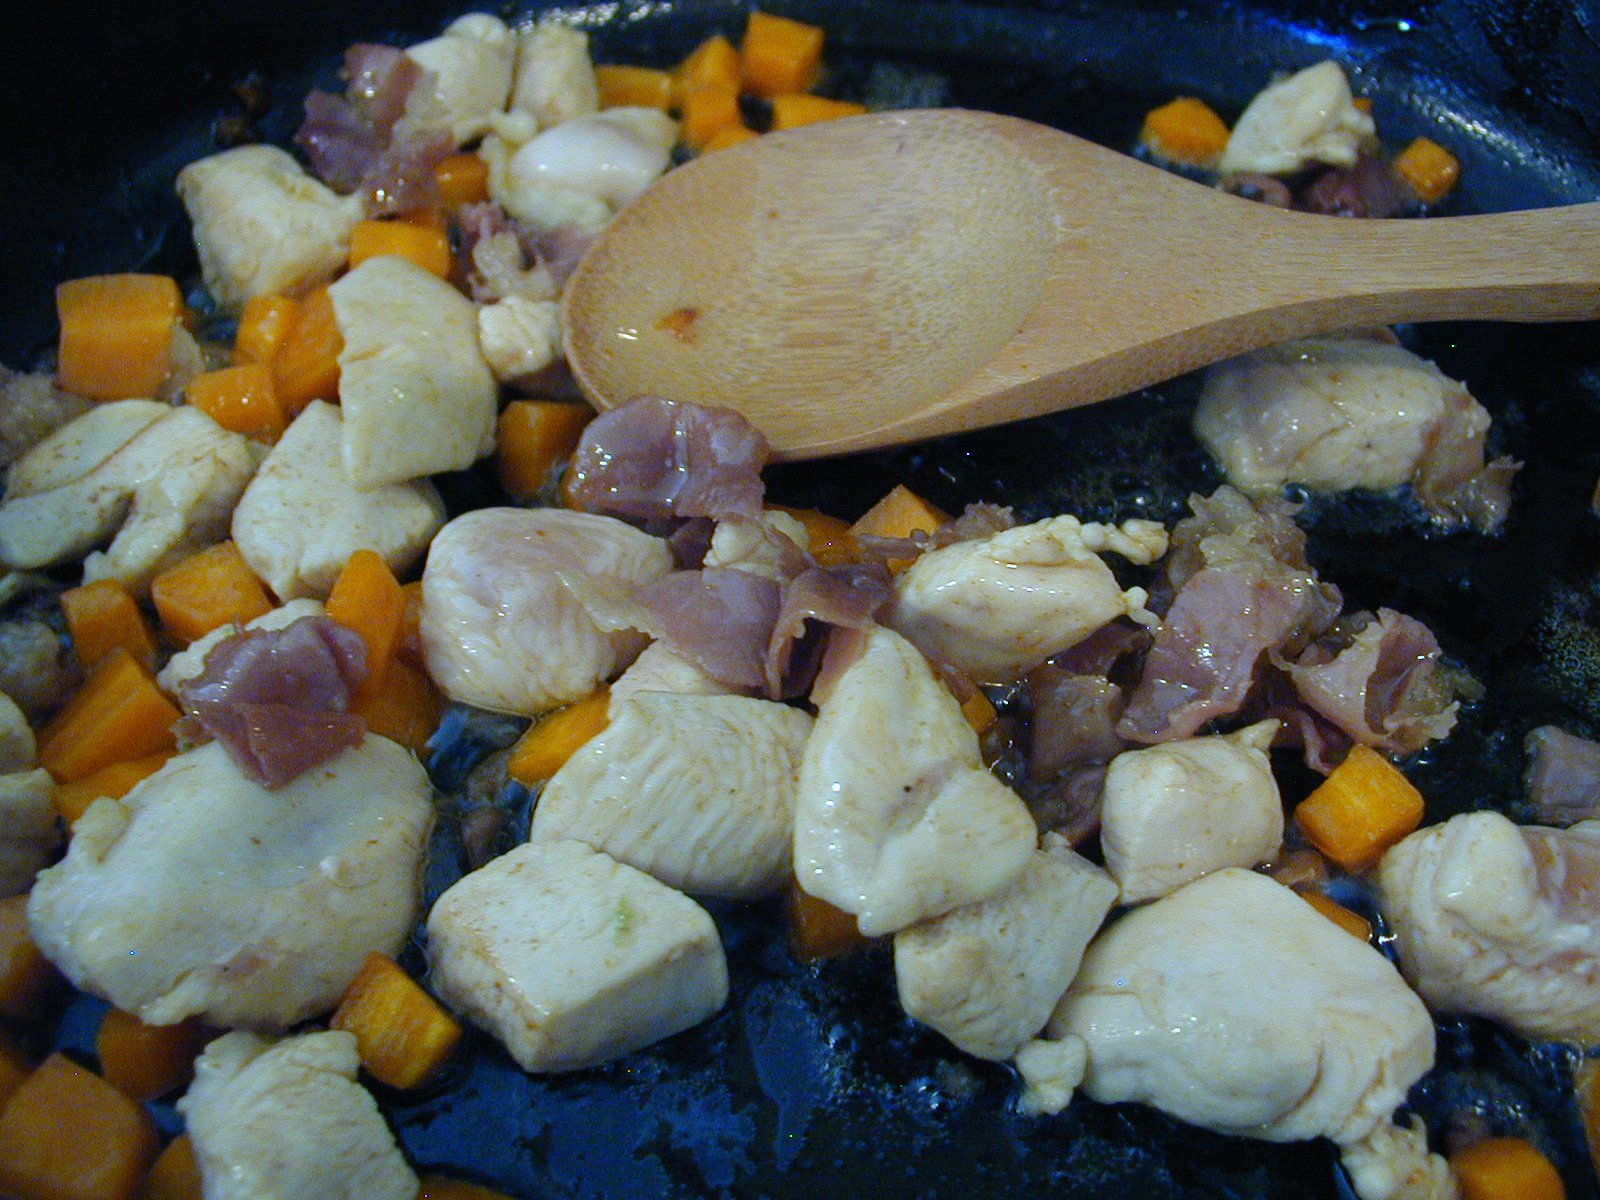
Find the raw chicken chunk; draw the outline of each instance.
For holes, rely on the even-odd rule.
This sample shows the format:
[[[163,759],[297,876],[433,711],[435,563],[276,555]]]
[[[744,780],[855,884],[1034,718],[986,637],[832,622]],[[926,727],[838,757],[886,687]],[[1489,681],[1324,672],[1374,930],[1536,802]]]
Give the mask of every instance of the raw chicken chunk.
[[[1098,552],[1111,550],[1136,563],[1149,563],[1166,551],[1166,531],[1156,522],[1136,520],[1117,526],[1080,522],[1073,516],[1060,516],[927,552],[896,578],[896,604],[889,624],[931,656],[957,667],[978,682],[1010,681],[1118,617],[1143,612],[1144,592],[1138,588],[1124,592]]]
[[[420,900],[420,867],[433,816],[431,784],[412,754],[385,738],[368,734],[360,744],[273,792],[245,778],[217,742],[178,755],[121,799],[99,798],[78,820],[65,860],[40,874],[31,896],[28,915],[36,944],[75,984],[156,1025],[198,1016],[213,1024],[279,1030],[331,1009],[370,951],[394,954],[412,927]]]
[[[1187,739],[1121,753],[1109,764],[1102,794],[1101,835],[1106,867],[1119,883],[1123,903],[1135,903],[1159,897],[1206,873],[1224,867],[1249,867],[1273,857],[1280,848],[1284,827],[1282,801],[1266,754],[1280,722],[1269,719],[1232,734]]]
[[[60,841],[54,797],[54,782],[47,771],[37,769],[0,774],[0,897],[19,895],[30,890],[39,871],[51,862]]]
[[[1020,876],[1034,853],[1037,834],[1033,819],[1019,797],[984,768],[975,732],[918,649],[889,629],[874,627],[862,633],[835,633],[812,697],[820,711],[800,768],[793,867],[802,889],[856,916],[861,931],[871,937],[886,934],[1003,891]]]
[[[170,405],[147,398],[98,403],[51,433],[15,462],[6,478],[6,499],[13,499],[48,491],[80,480],[95,470],[147,427],[173,411]]]
[[[478,308],[476,319],[480,352],[497,381],[512,386],[517,386],[533,378],[562,356],[559,304],[555,301],[513,295]]]
[[[575,838],[673,887],[695,894],[753,898],[777,891],[788,879],[792,854],[795,791],[800,758],[813,723],[801,709],[743,696],[688,696],[646,692],[611,704],[608,726],[577,751],[542,789],[531,824],[530,841]]]
[[[680,695],[714,696],[731,694],[731,690],[692,662],[671,650],[663,642],[653,642],[642,651],[610,687],[610,705],[614,709],[635,695],[645,692],[659,692]]]
[[[1124,916],[1091,944],[1076,979],[1049,1024],[1051,1036],[1077,1035],[1089,1047],[1085,1093],[1102,1102],[1140,1101],[1207,1129],[1277,1141],[1328,1137],[1343,1145],[1363,1141],[1384,1125],[1415,1082],[1434,1065],[1434,1028],[1426,1008],[1383,955],[1330,922],[1292,891],[1254,872],[1230,868],[1210,874]]]
[[[588,49],[588,35],[558,20],[547,19],[519,32],[515,77],[510,107],[530,114],[542,129],[599,111],[599,91]]]
[[[212,1041],[196,1062],[194,1082],[179,1103],[210,1200],[414,1200],[420,1182],[406,1162],[373,1097],[356,1080],[359,1064],[355,1036],[344,1031],[323,1031],[273,1041],[238,1031]]]
[[[567,840],[523,844],[460,880],[438,899],[427,921],[431,982],[440,999],[500,1039],[522,1068],[535,1072],[572,1070],[605,1062],[693,1026],[716,1012],[727,999],[726,963],[712,918],[689,898],[581,843]]]
[[[346,474],[342,458],[343,420],[339,407],[316,401],[303,410],[273,448],[239,502],[233,516],[232,536],[245,560],[282,600],[311,596],[325,598],[353,551],[364,548],[377,552],[395,573],[402,573],[421,555],[444,522],[444,506],[431,482],[422,480],[359,491]]]
[[[894,940],[895,971],[901,1004],[909,1016],[937,1030],[962,1050],[981,1058],[1005,1061],[1042,1029],[1076,973],[1085,948],[1116,900],[1116,885],[1106,872],[1076,854],[1060,835],[1047,834],[1017,881],[1002,892],[897,933]]]
[[[1600,821],[1585,820],[1567,829],[1516,825],[1498,813],[1481,810],[1415,832],[1385,854],[1378,872],[1381,907],[1392,925],[1405,974],[1430,1005],[1443,1012],[1471,1013],[1499,1020],[1529,1038],[1569,1040],[1588,1045],[1600,1044]]]
[[[417,265],[397,256],[380,256],[365,261],[329,288],[341,338],[339,397],[344,417],[343,460],[348,479],[362,492],[436,473],[464,469],[494,449],[498,385],[479,348],[476,308],[460,291]]]
[[[798,552],[809,548],[810,536],[800,521],[780,509],[769,509],[762,513],[759,520],[732,518],[718,521],[703,561],[703,567],[738,569],[783,583],[793,577]]]
[[[1314,65],[1268,86],[1251,101],[1233,128],[1218,166],[1221,173],[1250,172],[1284,176],[1316,163],[1342,167],[1353,166],[1361,143],[1375,135],[1373,118],[1355,106],[1347,78],[1338,64],[1330,60]]]
[[[555,509],[490,508],[473,511],[447,524],[432,543],[424,575],[421,632],[430,676],[450,699],[493,710],[531,715],[580,699],[630,661],[643,646],[642,636],[629,630],[601,631],[575,592],[573,583],[592,578],[631,586],[666,574],[673,564],[666,543],[614,518]]]
[[[347,261],[351,231],[364,215],[360,195],[340,196],[304,171],[289,153],[267,144],[237,147],[187,165],[177,176],[177,192],[189,214],[206,288],[223,308],[237,311],[251,296],[298,291],[329,280]]]
[[[471,13],[447,25],[443,35],[408,47],[404,53],[430,74],[419,87],[428,91],[424,101],[448,128],[456,145],[464,145],[491,130],[491,115],[504,111],[510,98],[517,48],[517,36],[502,20],[487,13]]]

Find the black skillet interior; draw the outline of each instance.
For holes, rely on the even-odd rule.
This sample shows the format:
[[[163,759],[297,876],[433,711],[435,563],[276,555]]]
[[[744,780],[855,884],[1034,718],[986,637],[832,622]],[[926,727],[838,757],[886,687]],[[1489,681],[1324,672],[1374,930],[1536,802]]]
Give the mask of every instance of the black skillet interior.
[[[1188,1130],[1148,1109],[1077,1104],[1057,1119],[1025,1119],[1012,1111],[1009,1072],[967,1059],[901,1018],[882,954],[812,969],[795,966],[768,908],[718,908],[733,973],[730,1005],[711,1023],[603,1069],[548,1079],[526,1077],[482,1038],[426,1096],[383,1098],[413,1161],[531,1197],[851,1196],[1330,1197],[1347,1194],[1325,1145],[1277,1146]],[[813,0],[769,7],[827,25],[833,89],[1015,112],[1128,148],[1143,109],[1176,93],[1199,94],[1230,115],[1274,72],[1334,56],[1347,65],[1391,144],[1427,131],[1465,161],[1457,211],[1538,206],[1600,197],[1600,6],[1593,0],[1493,4],[1482,0],[1305,0],[1299,3],[867,3]],[[101,0],[43,12],[47,36],[8,39],[1,50],[0,362],[30,366],[54,335],[49,289],[62,277],[142,267],[191,275],[194,266],[170,183],[177,166],[214,148],[219,119],[277,141],[291,134],[305,90],[333,84],[338,52],[353,40],[408,42],[433,34],[454,10],[434,0],[213,5],[181,0],[130,17]],[[1600,588],[1590,495],[1600,471],[1600,342],[1595,325],[1539,328],[1453,325],[1407,330],[1408,341],[1467,383],[1496,416],[1498,448],[1527,461],[1505,537],[1432,536],[1407,502],[1383,496],[1312,502],[1303,512],[1320,568],[1358,605],[1390,604],[1423,618],[1488,687],[1453,739],[1412,766],[1437,815],[1491,805],[1519,813],[1522,734],[1546,720],[1600,736]],[[1193,379],[1089,410],[889,453],[769,472],[774,497],[853,516],[897,481],[951,509],[979,498],[1014,505],[1026,519],[1064,510],[1095,518],[1181,515],[1185,496],[1218,480],[1186,430]],[[1496,1131],[1530,1135],[1560,1164],[1572,1197],[1597,1196],[1569,1093],[1570,1051],[1529,1045],[1477,1022],[1443,1024],[1439,1066],[1411,1099],[1436,1130],[1462,1109],[1479,1112]],[[581,11],[600,58],[670,64],[711,31],[738,32],[744,5],[682,2],[599,4]],[[101,1008],[79,999],[59,1022],[58,1041],[84,1050]],[[460,869],[447,831],[429,881],[435,891]],[[471,742],[434,764],[448,786],[471,764]]]

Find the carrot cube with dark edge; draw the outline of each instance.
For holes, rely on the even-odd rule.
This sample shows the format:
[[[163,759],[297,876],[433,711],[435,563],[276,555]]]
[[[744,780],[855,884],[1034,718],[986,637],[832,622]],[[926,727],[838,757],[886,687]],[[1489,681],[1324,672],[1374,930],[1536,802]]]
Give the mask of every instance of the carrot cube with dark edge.
[[[1450,1156],[1450,1165],[1461,1187],[1463,1200],[1565,1200],[1564,1183],[1552,1163],[1532,1142],[1520,1137],[1492,1137],[1479,1142]]]
[[[70,280],[57,287],[56,298],[60,329],[58,375],[63,389],[98,401],[154,397],[171,370],[171,345],[183,308],[181,293],[172,277],[143,274],[112,274]]]
[[[148,665],[153,662],[157,647],[150,627],[134,598],[120,581],[106,578],[61,592],[60,602],[73,648],[81,666],[90,670],[113,650],[121,646],[141,663]]]
[[[507,765],[508,774],[519,783],[530,786],[548,779],[582,746],[604,729],[608,721],[609,689],[602,687],[599,691],[567,707],[555,710],[538,719],[515,746]]]
[[[271,362],[278,399],[290,420],[314,400],[336,401],[340,376],[339,357],[343,350],[343,341],[330,293],[325,285],[310,292],[301,300],[293,323],[289,325]]]
[[[160,769],[171,758],[174,751],[166,750],[139,758],[109,764],[76,781],[55,784],[52,797],[57,813],[70,829],[96,799],[106,797],[119,799],[140,782]]]
[[[1294,811],[1295,822],[1313,847],[1348,871],[1364,871],[1375,865],[1384,852],[1416,829],[1422,821],[1425,805],[1422,796],[1397,768],[1372,748],[1357,743],[1342,762]]]
[[[192,1076],[195,1059],[214,1033],[194,1020],[163,1026],[149,1025],[132,1014],[113,1008],[104,1014],[96,1036],[95,1047],[102,1076],[129,1097],[137,1101],[151,1100],[173,1091],[187,1083]]]
[[[40,731],[37,759],[58,784],[76,782],[112,764],[173,750],[177,743],[172,727],[182,714],[160,690],[150,672],[120,646],[107,655],[65,705]]]
[[[369,952],[359,972],[347,989],[329,1023],[330,1027],[355,1035],[362,1065],[373,1077],[390,1086],[401,1089],[413,1088],[426,1081],[447,1059],[462,1034],[460,1025],[418,984],[388,956]]]
[[[740,48],[742,82],[745,89],[755,95],[771,97],[779,94],[810,92],[820,76],[825,33],[821,27],[760,11],[752,11],[749,15]]]
[[[175,638],[187,644],[229,623],[243,624],[269,612],[274,607],[259,577],[252,571],[232,541],[225,541],[195,554],[157,575],[151,584],[151,596],[164,629]]]
[[[366,647],[366,677],[357,689],[356,698],[375,694],[382,688],[402,632],[406,606],[406,594],[381,555],[370,549],[360,549],[353,553],[336,580],[325,604],[325,613],[332,620],[359,634]]]
[[[32,940],[27,918],[27,895],[20,895],[0,899],[0,1017],[22,1022],[31,1021],[41,1014],[58,980],[56,971]]]
[[[544,487],[557,463],[571,456],[594,413],[586,404],[538,400],[516,400],[508,403],[498,419],[496,446],[496,465],[500,484],[511,495],[524,498],[535,495]]]
[[[151,1167],[138,1194],[138,1200],[203,1200],[203,1180],[190,1137],[185,1133],[172,1140],[161,1152]]]
[[[188,404],[204,412],[225,429],[266,442],[275,442],[287,428],[287,416],[278,400],[273,375],[268,365],[261,362],[250,362],[203,373],[191,380],[184,391]]]
[[[786,909],[791,933],[791,941],[797,956],[807,960],[818,960],[835,957],[857,950],[867,945],[869,940],[861,933],[855,916],[807,892],[795,881],[791,881],[787,897]]]

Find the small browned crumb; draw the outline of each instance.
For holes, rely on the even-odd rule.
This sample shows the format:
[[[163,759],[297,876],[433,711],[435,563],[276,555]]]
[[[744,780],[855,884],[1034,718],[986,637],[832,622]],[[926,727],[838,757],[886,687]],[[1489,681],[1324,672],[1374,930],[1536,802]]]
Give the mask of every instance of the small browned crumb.
[[[695,323],[700,315],[698,309],[693,307],[681,307],[663,316],[657,323],[656,327],[670,334],[680,342],[691,343],[695,340]]]

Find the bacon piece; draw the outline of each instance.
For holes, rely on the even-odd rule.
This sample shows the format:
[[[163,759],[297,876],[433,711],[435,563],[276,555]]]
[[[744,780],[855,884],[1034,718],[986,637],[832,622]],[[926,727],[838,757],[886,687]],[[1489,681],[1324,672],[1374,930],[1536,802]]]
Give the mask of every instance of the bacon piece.
[[[1543,726],[1532,731],[1523,743],[1530,759],[1526,779],[1528,798],[1536,809],[1538,823],[1565,827],[1600,815],[1600,743],[1579,737],[1554,726]]]
[[[183,686],[178,694],[186,715],[179,727],[181,736],[195,740],[217,739],[244,775],[270,789],[280,788],[308,770],[363,740],[364,719],[348,710],[353,691],[365,676],[365,644],[359,635],[325,617],[311,615],[280,629],[245,630],[221,641],[207,654],[203,673]]]
[[[638,589],[637,600],[651,613],[651,629],[668,648],[730,688],[753,693],[766,685],[766,652],[780,607],[780,587],[775,581],[743,571],[709,567],[703,570],[673,572]]]
[[[826,639],[824,631],[839,628],[865,630],[894,594],[887,570],[880,564],[842,564],[832,567],[812,566],[796,576],[783,588],[780,609],[774,621],[765,656],[765,682],[769,698],[782,699],[805,694],[816,674]]]

